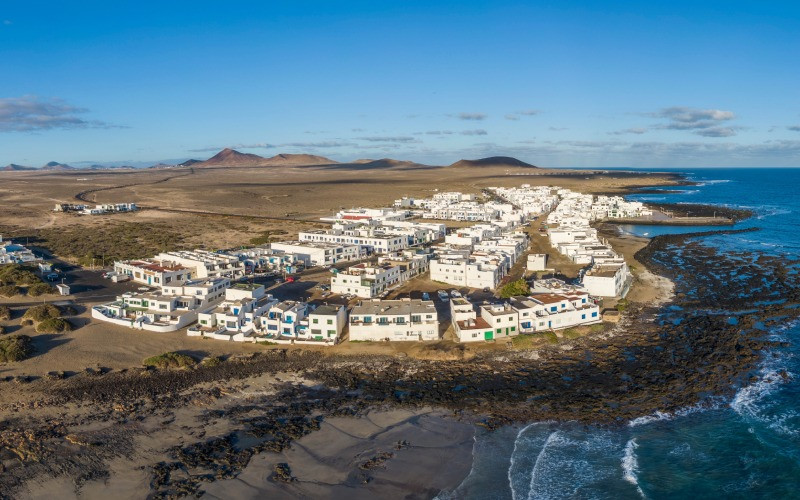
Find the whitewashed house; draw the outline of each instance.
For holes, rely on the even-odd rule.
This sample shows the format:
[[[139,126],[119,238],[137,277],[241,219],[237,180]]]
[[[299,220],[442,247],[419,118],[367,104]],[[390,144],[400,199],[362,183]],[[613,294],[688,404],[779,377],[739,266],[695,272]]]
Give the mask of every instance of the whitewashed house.
[[[250,341],[259,320],[270,308],[279,302],[270,295],[265,293],[263,285],[239,283],[225,290],[225,300],[218,305],[198,313],[197,324],[187,330],[189,336],[201,336],[221,340]]]
[[[349,340],[354,341],[407,341],[436,340],[440,339],[438,315],[433,302],[420,300],[402,299],[404,300],[379,300],[361,301],[350,311],[349,326]]]
[[[480,306],[480,315],[492,329],[491,337],[490,339],[487,333],[486,340],[508,338],[519,334],[519,316],[517,311],[508,303],[502,304],[489,304]]]
[[[482,317],[478,317],[474,307],[466,298],[455,298],[451,300],[451,317],[455,335],[459,342],[474,342],[492,340],[496,337],[493,327]]]

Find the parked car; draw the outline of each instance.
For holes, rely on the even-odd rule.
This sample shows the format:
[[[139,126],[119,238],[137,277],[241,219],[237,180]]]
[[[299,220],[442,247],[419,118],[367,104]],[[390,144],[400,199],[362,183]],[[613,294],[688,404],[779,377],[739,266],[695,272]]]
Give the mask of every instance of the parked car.
[[[290,276],[286,277],[286,282],[288,283],[292,283],[296,281],[296,278],[293,276]]]
[[[460,297],[462,296],[460,292],[457,290],[452,290],[450,293],[451,297],[456,298]]]
[[[447,292],[443,290],[439,290],[437,293],[440,300],[443,301],[447,301],[449,298],[449,296]]]
[[[55,281],[59,279],[59,274],[54,272],[52,273],[47,274],[46,278],[50,281]]]
[[[423,300],[430,300],[430,296],[428,292],[423,292],[422,297]]]

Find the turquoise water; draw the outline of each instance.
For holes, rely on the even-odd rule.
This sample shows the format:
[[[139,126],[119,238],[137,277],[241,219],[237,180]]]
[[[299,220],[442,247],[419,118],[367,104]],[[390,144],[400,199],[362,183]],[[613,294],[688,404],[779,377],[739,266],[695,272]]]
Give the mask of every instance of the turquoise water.
[[[497,499],[595,498],[599,499],[656,498],[800,498],[800,381],[796,377],[800,376],[800,325],[788,323],[770,332],[773,338],[786,340],[789,346],[772,353],[761,367],[762,380],[739,390],[732,398],[720,399],[710,408],[688,408],[673,414],[658,413],[637,419],[620,428],[599,428],[569,423],[537,422],[492,433],[481,432],[475,440],[473,471],[454,493],[440,495],[444,498]],[[793,257],[800,256],[800,169],[676,169],[701,184],[660,193],[629,196],[640,201],[706,203],[754,209],[755,217],[737,224],[736,228],[759,227],[761,231],[705,238],[705,243],[724,250],[746,250]],[[650,226],[625,226],[625,231],[650,237],[668,232],[694,232],[705,228]],[[784,368],[793,377],[786,382],[776,374]]]

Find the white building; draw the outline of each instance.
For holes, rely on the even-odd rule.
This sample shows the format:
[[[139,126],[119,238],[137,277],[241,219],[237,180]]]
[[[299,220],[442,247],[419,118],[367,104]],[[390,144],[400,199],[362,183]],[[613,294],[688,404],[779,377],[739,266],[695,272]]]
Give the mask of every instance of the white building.
[[[568,294],[557,294],[551,293],[535,294],[528,297],[515,297],[510,300],[510,306],[518,312],[520,333],[530,333],[568,328],[581,325],[592,324],[601,322],[598,306],[590,300],[589,295],[584,292],[573,292]]]
[[[274,242],[270,244],[271,251],[278,254],[283,253],[293,256],[296,261],[302,262],[307,266],[328,266],[342,262],[357,260],[363,257],[363,253],[358,245],[339,242],[333,242],[304,240],[302,241],[292,241]]]
[[[370,265],[362,263],[351,267],[344,271],[334,274],[331,279],[331,292],[337,294],[352,294],[364,298],[372,298],[400,284],[401,271],[399,267],[387,264],[379,265]]]
[[[307,326],[302,325],[308,314],[308,304],[304,302],[286,300],[273,305],[269,309],[266,313],[260,317],[260,324],[255,335],[260,340],[279,340],[290,341],[308,337]]]
[[[410,279],[426,271],[428,267],[428,255],[422,254],[418,255],[410,253],[403,255],[398,254],[379,257],[377,266],[364,263],[349,267],[347,270],[334,274],[331,278],[331,292],[338,294],[352,294],[362,298],[374,298],[388,291],[401,285]]]
[[[199,249],[191,251],[182,251],[162,252],[154,258],[163,261],[171,261],[192,270],[191,274],[193,278],[223,277],[234,279],[244,276],[245,272],[245,267],[243,262],[235,255],[227,254],[220,252],[214,252]]]
[[[346,307],[339,305],[320,305],[308,313],[307,322],[307,337],[311,340],[324,343],[330,345],[337,343],[341,337],[344,328],[347,323],[347,316]]]
[[[224,298],[225,291],[230,285],[228,278],[210,278],[163,287],[161,291],[144,293],[127,293],[120,296],[114,302],[92,307],[92,318],[132,328],[161,332],[175,331],[187,326],[195,321],[199,312],[204,309],[217,304]]]
[[[455,298],[451,300],[451,314],[454,333],[459,342],[472,342],[492,340],[496,337],[493,327],[482,317],[478,317],[476,312],[472,304],[464,298]]]
[[[592,295],[604,297],[624,297],[629,289],[632,278],[627,265],[623,262],[620,264],[614,265],[606,264],[593,267],[584,274],[582,282],[587,292]]]
[[[270,295],[265,293],[263,285],[239,283],[225,290],[225,300],[217,306],[206,309],[198,314],[196,325],[188,329],[187,333],[191,336],[201,336],[221,340],[248,341],[254,332],[259,318],[279,302]]]
[[[436,340],[440,339],[438,315],[433,302],[418,300],[404,299],[402,300],[380,300],[362,301],[351,310],[349,323],[350,341],[405,341]]]
[[[230,252],[232,255],[236,255],[244,264],[246,273],[256,272],[283,271],[290,273],[295,273],[299,264],[306,266],[311,264],[305,260],[303,255],[298,255],[277,250],[272,250],[269,245],[256,247],[247,248]]]
[[[452,256],[438,257],[430,261],[430,276],[431,280],[459,286],[474,288],[496,288],[500,281],[508,271],[508,261],[502,256],[482,254],[473,254],[468,257]]]
[[[531,272],[543,271],[547,269],[547,264],[548,254],[529,254],[527,258],[527,270]]]
[[[34,253],[23,245],[16,244],[11,241],[5,240],[0,235],[0,264],[10,264],[14,263],[21,264],[35,262],[42,259],[37,258]]]
[[[341,244],[358,245],[363,253],[371,253],[386,254],[403,250],[409,246],[407,237],[396,235],[391,235],[381,234],[377,231],[363,230],[347,230],[346,231],[338,230],[322,231],[300,232],[298,236],[300,241],[324,242]]]
[[[134,282],[157,287],[171,285],[181,285],[188,281],[192,278],[193,269],[183,266],[172,260],[142,259],[140,260],[118,261],[114,263],[114,272],[120,275],[127,275]]]

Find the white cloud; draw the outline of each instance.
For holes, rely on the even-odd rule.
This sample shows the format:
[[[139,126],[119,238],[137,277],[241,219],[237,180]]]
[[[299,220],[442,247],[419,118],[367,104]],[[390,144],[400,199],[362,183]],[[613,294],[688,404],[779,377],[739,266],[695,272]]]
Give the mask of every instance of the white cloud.
[[[486,119],[488,115],[484,113],[474,112],[462,112],[455,115],[449,115],[447,116],[455,117],[461,120],[474,120],[478,121]]]
[[[79,116],[90,111],[85,108],[73,106],[58,98],[44,99],[31,95],[27,95],[19,97],[0,98],[0,132],[17,132],[58,129],[97,128],[119,128],[101,121],[84,119]]]

